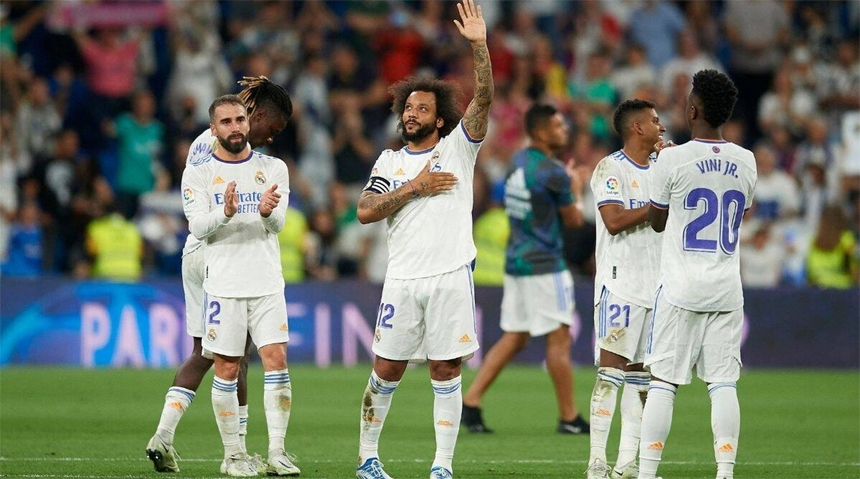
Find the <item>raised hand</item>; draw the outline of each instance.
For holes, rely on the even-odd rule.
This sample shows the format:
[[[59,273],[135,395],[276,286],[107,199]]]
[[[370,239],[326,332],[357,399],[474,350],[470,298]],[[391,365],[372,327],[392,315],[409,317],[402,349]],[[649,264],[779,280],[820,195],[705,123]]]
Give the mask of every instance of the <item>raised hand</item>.
[[[455,187],[459,179],[449,172],[429,172],[431,165],[429,160],[425,166],[417,176],[411,180],[411,184],[414,191],[414,196],[426,196],[450,190]]]
[[[659,154],[659,152],[663,149],[678,146],[672,141],[665,142],[661,140],[654,145],[654,151]]]
[[[474,0],[465,0],[457,4],[460,16],[460,21],[454,19],[454,22],[462,36],[471,42],[477,42],[486,41],[487,35],[485,22],[482,16],[481,7],[475,5]]]
[[[225,190],[224,196],[225,200],[224,210],[226,217],[231,217],[235,215],[238,210],[239,201],[238,200],[238,196],[236,190],[237,183],[234,181],[230,181]]]
[[[260,215],[266,218],[270,216],[273,210],[278,206],[281,196],[277,191],[278,184],[274,184],[263,193],[258,208]]]

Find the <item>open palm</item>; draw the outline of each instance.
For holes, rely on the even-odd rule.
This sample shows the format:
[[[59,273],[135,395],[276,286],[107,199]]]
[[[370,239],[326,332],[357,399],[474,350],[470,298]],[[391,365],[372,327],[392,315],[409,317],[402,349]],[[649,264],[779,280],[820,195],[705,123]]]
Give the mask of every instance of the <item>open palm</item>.
[[[486,25],[481,12],[481,7],[475,5],[474,0],[465,0],[457,4],[461,20],[453,20],[462,36],[471,42],[486,41]]]

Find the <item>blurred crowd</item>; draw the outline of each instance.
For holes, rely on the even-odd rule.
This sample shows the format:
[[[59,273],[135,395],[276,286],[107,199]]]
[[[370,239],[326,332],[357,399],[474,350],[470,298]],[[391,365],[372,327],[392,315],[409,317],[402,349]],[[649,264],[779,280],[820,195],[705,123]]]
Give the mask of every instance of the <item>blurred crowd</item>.
[[[386,87],[410,75],[430,75],[457,83],[468,102],[473,79],[471,51],[454,26],[456,3],[434,0],[275,1],[197,0],[114,2],[45,1],[0,3],[0,254],[4,276],[55,274],[122,279],[178,275],[186,229],[179,186],[190,142],[208,126],[208,106],[217,95],[238,91],[237,78],[264,75],[288,89],[297,108],[285,131],[265,151],[286,161],[291,171],[291,207],[281,241],[285,277],[291,282],[356,277],[381,282],[387,257],[385,224],[359,225],[354,204],[380,151],[401,146]],[[860,3],[855,1],[481,0],[496,85],[489,133],[480,152],[475,181],[476,242],[485,261],[478,276],[484,284],[500,283],[506,226],[498,192],[511,155],[526,144],[522,115],[533,101],[546,101],[563,111],[572,126],[571,143],[561,160],[574,159],[584,179],[601,158],[621,146],[612,129],[611,114],[621,100],[637,97],[654,101],[669,138],[678,144],[689,139],[683,111],[693,72],[709,67],[729,73],[741,92],[734,116],[724,129],[725,138],[755,151],[759,175],[754,208],[748,216],[741,251],[743,277],[748,288],[800,283],[845,288],[856,284],[860,195]],[[567,232],[566,251],[573,269],[588,275],[593,269],[595,208],[586,206],[587,226]]]

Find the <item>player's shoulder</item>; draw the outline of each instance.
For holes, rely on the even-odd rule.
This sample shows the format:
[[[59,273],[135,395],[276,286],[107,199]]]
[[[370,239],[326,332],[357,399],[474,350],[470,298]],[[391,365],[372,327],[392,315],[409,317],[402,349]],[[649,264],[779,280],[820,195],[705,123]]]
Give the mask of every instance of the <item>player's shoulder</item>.
[[[268,169],[283,170],[287,170],[287,166],[284,161],[277,157],[254,150],[252,150],[251,159],[258,165]]]
[[[389,149],[385,149],[380,153],[377,162],[387,163],[393,161],[399,158],[403,157],[408,154],[405,146],[402,148],[397,150]]]
[[[593,177],[601,177],[610,174],[617,174],[620,172],[623,159],[624,159],[623,154],[620,150],[607,155],[600,160],[599,160],[594,170]]]
[[[217,140],[211,133],[211,131],[207,129],[200,134],[192,143],[189,148],[186,163],[189,165],[198,165],[203,163],[209,159],[211,160],[211,156],[214,151]]]

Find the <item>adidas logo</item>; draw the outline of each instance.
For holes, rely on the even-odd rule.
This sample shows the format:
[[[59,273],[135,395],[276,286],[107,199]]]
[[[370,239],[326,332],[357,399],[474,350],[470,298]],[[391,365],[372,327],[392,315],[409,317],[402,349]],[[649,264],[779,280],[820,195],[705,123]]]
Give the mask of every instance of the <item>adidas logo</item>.
[[[664,443],[663,443],[659,441],[657,442],[651,443],[648,447],[649,450],[663,450],[664,448]]]
[[[453,426],[453,423],[450,421],[444,419],[437,421],[437,425],[449,427]]]
[[[594,412],[596,413],[594,414],[605,417],[609,417],[613,414],[608,410],[604,408],[601,408]]]
[[[180,402],[176,401],[174,401],[169,403],[169,407],[179,411],[183,411],[183,408]]]
[[[464,334],[459,340],[460,343],[467,343],[472,341],[472,340],[468,334]]]
[[[213,181],[213,185],[223,184],[225,182],[223,178],[217,175]]]
[[[291,398],[282,398],[280,402],[281,404],[281,408],[284,410],[289,410],[291,407]]]
[[[218,416],[223,417],[230,417],[235,415],[235,413],[231,411],[229,411],[223,410],[225,411],[220,411],[218,414]]]
[[[631,187],[635,188],[639,188],[639,186],[638,182],[634,179],[631,184]]]
[[[287,331],[288,329],[285,323],[282,323],[282,324],[279,329],[281,331]]]
[[[405,175],[405,174],[402,168],[397,168],[399,169],[395,172],[395,176],[400,175]]]
[[[523,168],[519,168],[509,176],[505,183],[505,194],[516,197],[521,199],[528,200],[531,198],[531,194],[526,185],[526,180]]]
[[[730,453],[735,451],[730,443],[726,443],[724,444],[718,448],[718,451],[724,453]]]

